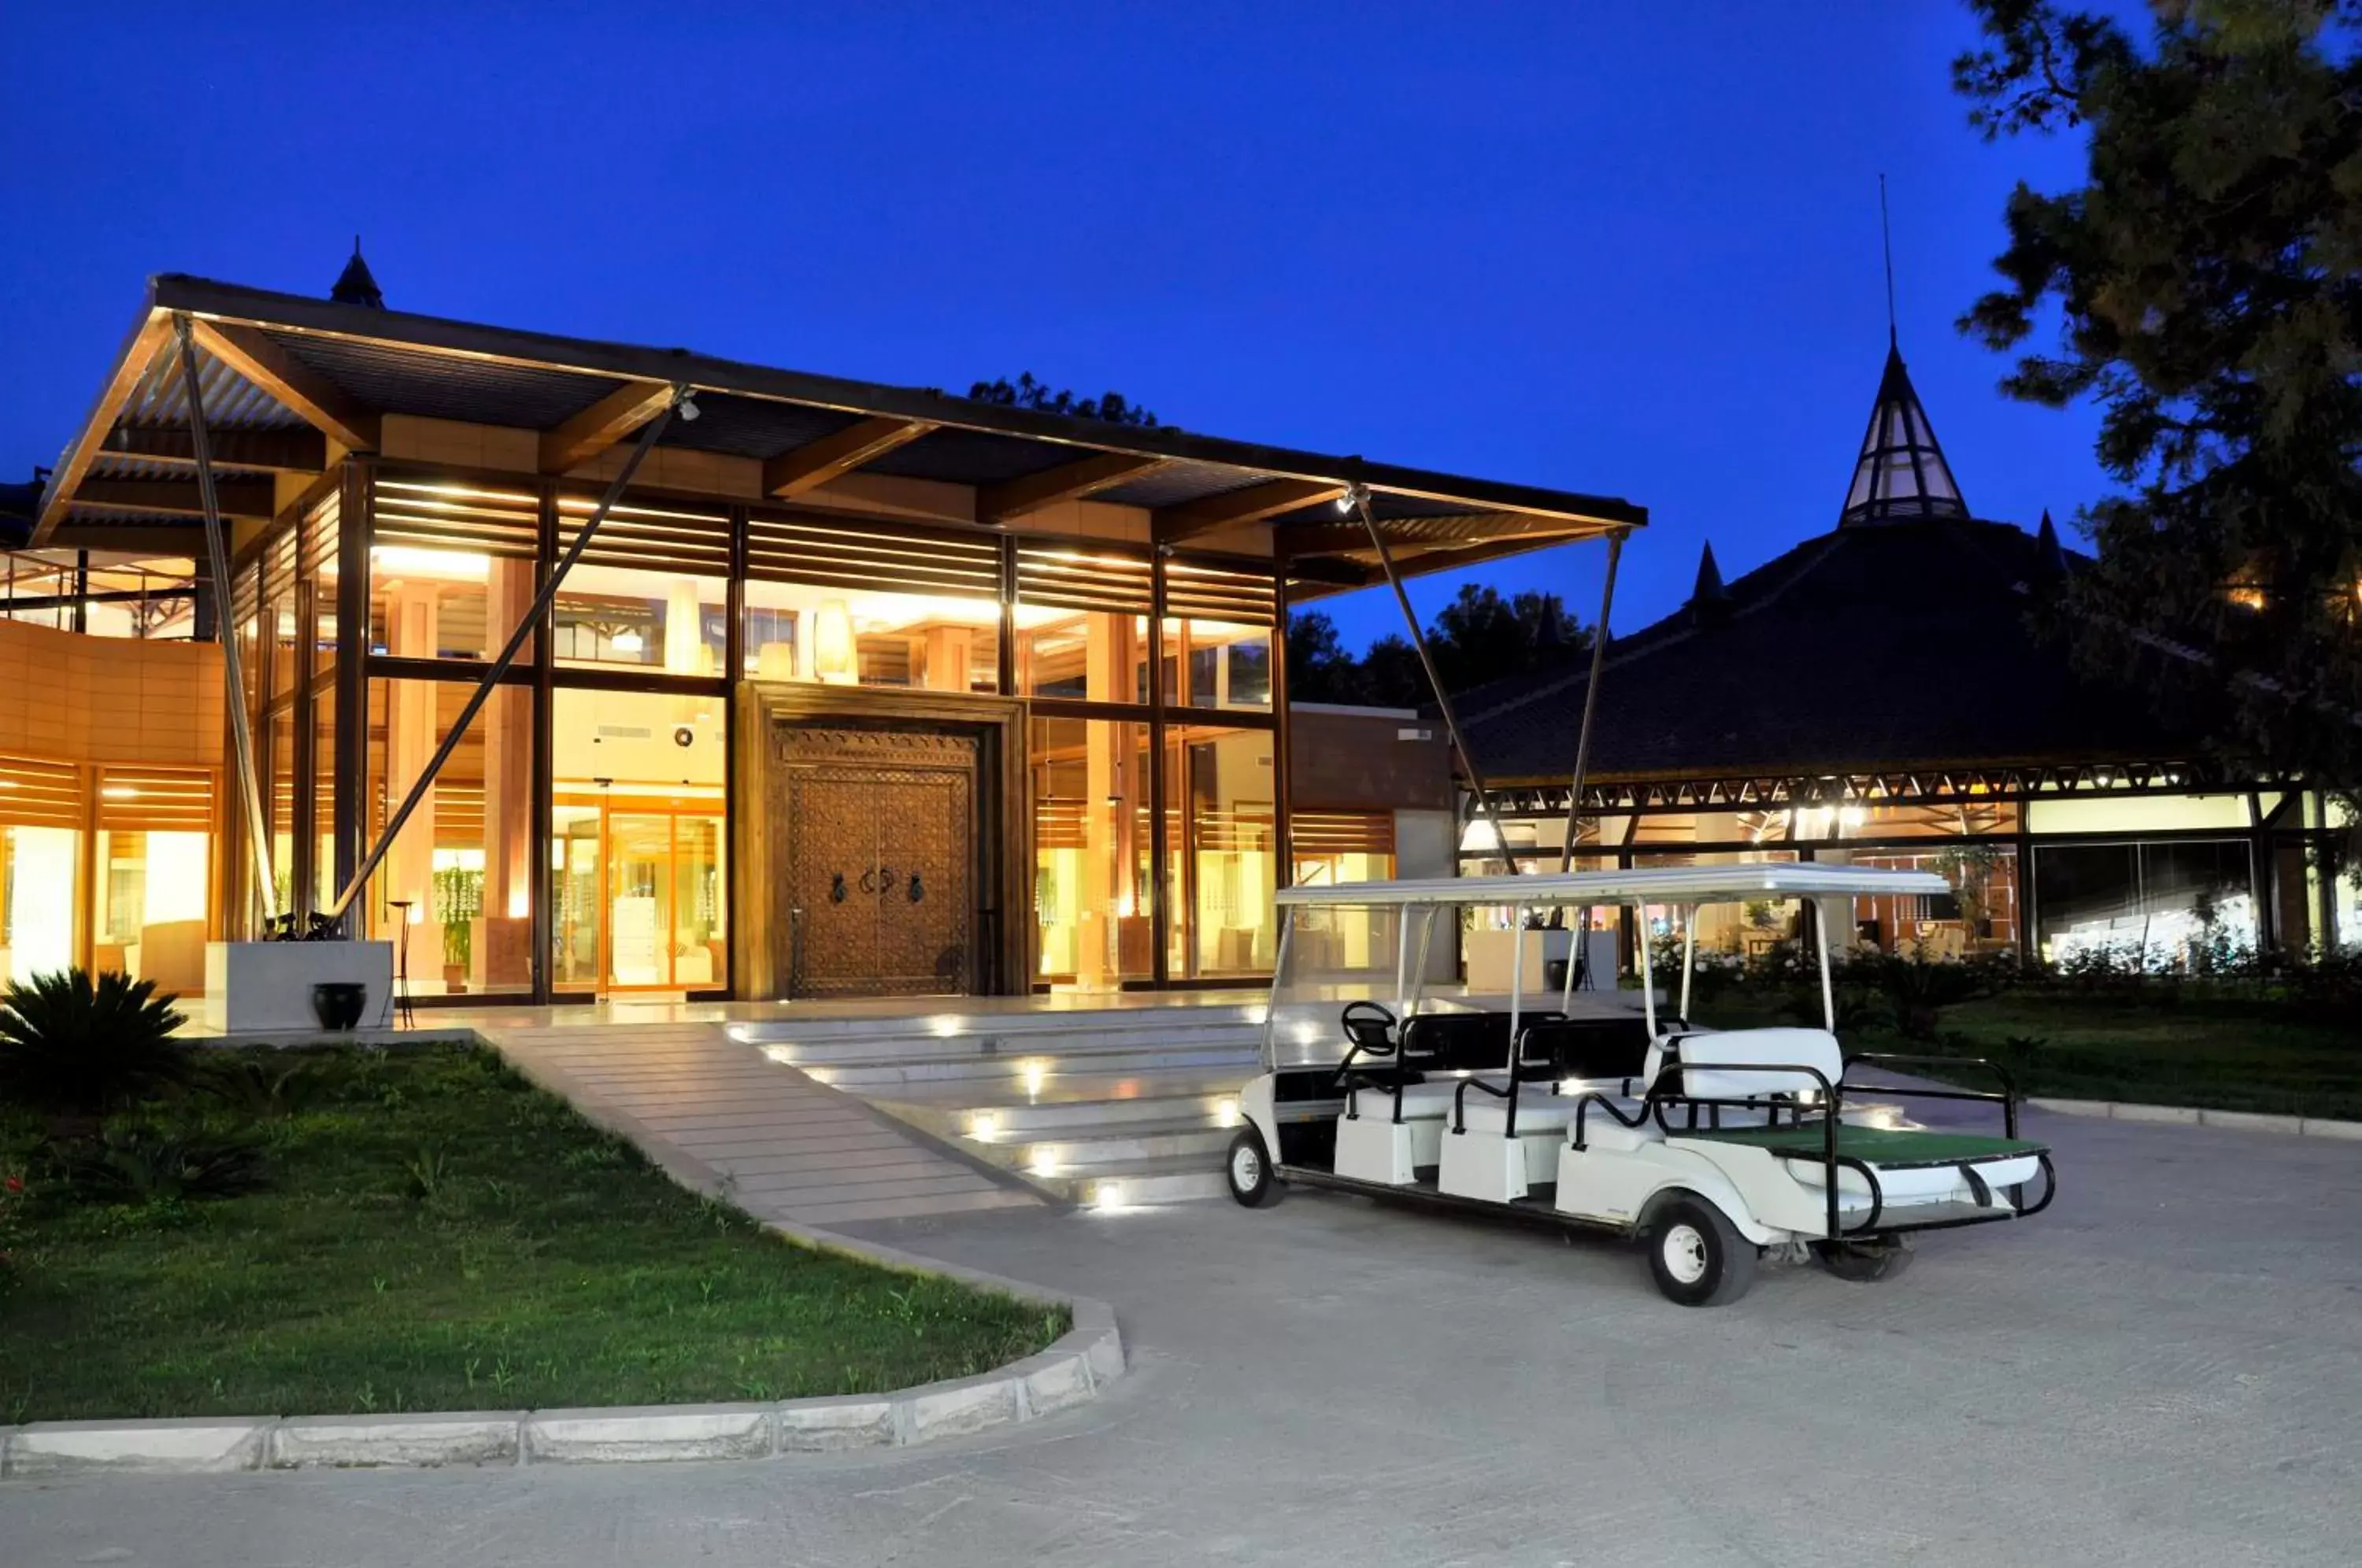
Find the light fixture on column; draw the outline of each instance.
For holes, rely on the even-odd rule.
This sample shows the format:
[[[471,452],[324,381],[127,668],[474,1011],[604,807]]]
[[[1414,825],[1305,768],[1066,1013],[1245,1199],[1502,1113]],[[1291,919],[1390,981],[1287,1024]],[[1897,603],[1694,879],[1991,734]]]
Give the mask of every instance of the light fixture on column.
[[[855,645],[848,607],[842,599],[830,599],[822,602],[816,613],[814,631],[814,671],[823,683],[852,684],[856,682]]]

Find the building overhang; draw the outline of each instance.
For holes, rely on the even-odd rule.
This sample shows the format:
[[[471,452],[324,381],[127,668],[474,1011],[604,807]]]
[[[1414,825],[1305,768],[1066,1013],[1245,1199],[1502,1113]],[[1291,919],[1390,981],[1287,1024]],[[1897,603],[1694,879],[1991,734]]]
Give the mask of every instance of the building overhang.
[[[760,497],[826,506],[833,488],[877,479],[929,480],[961,497],[971,523],[1021,531],[1038,514],[1079,500],[1137,509],[1155,545],[1266,554],[1285,563],[1310,595],[1382,580],[1367,532],[1339,503],[1363,486],[1400,569],[1418,574],[1645,525],[1645,510],[1623,500],[1474,479],[1158,427],[1134,427],[900,387],[776,369],[692,352],[517,331],[167,274],[158,276],[42,501],[32,543],[104,547],[109,530],[188,517],[195,491],[174,318],[185,315],[193,325],[218,472],[249,508],[282,476],[308,480],[345,453],[378,451],[387,417],[405,415],[536,432],[540,471],[554,476],[589,469],[655,414],[677,385],[695,392],[701,417],[668,427],[658,449],[700,451],[759,465]]]

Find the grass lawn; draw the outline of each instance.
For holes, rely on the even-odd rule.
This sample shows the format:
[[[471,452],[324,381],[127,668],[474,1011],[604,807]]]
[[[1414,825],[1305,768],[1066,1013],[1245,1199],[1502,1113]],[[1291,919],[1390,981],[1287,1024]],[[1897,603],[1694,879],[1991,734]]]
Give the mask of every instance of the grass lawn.
[[[452,1046],[246,1054],[262,1083],[301,1063],[287,1087],[233,1113],[213,1096],[171,1113],[257,1127],[267,1141],[268,1188],[237,1197],[107,1205],[41,1178],[32,1122],[14,1121],[0,1143],[0,1167],[33,1159],[16,1285],[0,1292],[0,1420],[528,1408],[789,1397],[883,1390],[977,1373],[1040,1350],[1067,1328],[1066,1314],[939,1279],[911,1276],[788,1243],[734,1209],[694,1196],[480,1048]]]
[[[1983,1055],[2004,1066],[2027,1093],[2362,1120],[2362,1033],[2349,1024],[2299,1020],[2272,1004],[2207,996],[2160,1001],[2029,987],[1940,1009],[1937,1040],[1911,1040],[1890,1029],[1840,1031],[1849,1049],[1919,1054]],[[1794,1017],[1775,1002],[1733,994],[1695,1008],[1701,1021],[1724,1028],[1792,1022]],[[1964,1073],[1963,1085],[1987,1087]]]

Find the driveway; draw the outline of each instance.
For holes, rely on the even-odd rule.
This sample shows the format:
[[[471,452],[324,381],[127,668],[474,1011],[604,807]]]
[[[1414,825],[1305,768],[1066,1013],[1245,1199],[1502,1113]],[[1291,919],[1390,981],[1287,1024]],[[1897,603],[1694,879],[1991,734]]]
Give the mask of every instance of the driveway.
[[[1540,1231],[1443,1220],[1308,1192],[1256,1213],[1221,1202],[1098,1215],[1016,1211],[869,1226],[895,1244],[1112,1300],[1137,1368],[1094,1406],[1001,1436],[890,1454],[735,1464],[99,1480],[0,1485],[0,1563],[436,1564],[1328,1563],[1974,1564],[2350,1564],[2362,1516],[2362,1144],[2039,1116],[2027,1125],[2059,1146],[2063,1196],[2035,1221],[1930,1235],[1905,1279],[1851,1286],[1808,1268],[1770,1270],[1736,1307],[1687,1312],[1660,1299],[1633,1252]]]

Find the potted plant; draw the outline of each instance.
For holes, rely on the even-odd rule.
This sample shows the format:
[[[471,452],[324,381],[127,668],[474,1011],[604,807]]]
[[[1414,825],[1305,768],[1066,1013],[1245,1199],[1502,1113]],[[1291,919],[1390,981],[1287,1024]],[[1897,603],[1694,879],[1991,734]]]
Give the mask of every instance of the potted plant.
[[[462,867],[447,867],[433,873],[433,912],[441,928],[446,992],[460,995],[466,991],[472,956],[473,921],[480,912],[483,873]]]

